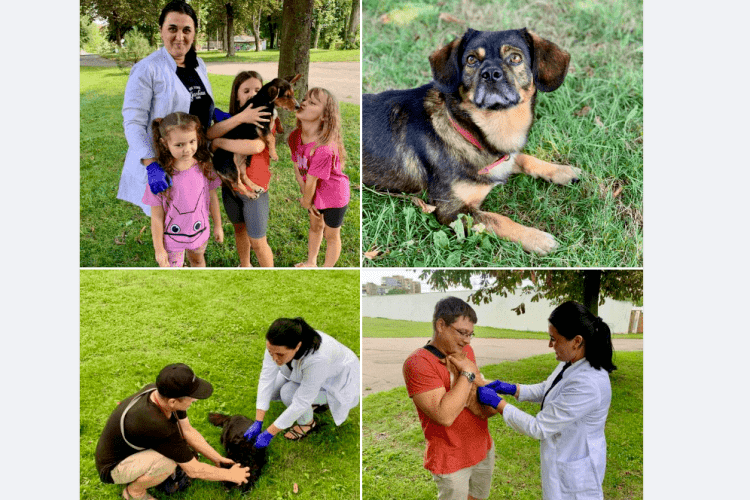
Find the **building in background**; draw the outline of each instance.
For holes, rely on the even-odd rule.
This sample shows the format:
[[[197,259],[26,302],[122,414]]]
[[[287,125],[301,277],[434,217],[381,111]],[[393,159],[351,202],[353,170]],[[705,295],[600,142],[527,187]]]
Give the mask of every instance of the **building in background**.
[[[370,282],[362,284],[362,295],[368,296],[406,294],[421,294],[421,282],[398,275],[383,277],[380,286]]]

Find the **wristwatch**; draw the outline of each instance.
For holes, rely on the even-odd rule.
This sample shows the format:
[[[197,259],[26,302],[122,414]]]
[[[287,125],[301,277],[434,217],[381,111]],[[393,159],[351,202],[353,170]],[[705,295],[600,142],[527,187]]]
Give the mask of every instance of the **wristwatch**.
[[[475,378],[475,374],[471,372],[465,371],[463,371],[459,374],[465,376],[466,376],[469,382],[472,384]]]

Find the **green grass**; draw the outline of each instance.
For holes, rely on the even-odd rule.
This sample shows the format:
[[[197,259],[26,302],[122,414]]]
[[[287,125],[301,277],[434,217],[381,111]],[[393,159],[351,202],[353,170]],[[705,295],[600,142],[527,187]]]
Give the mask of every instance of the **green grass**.
[[[380,317],[362,317],[362,337],[375,338],[406,338],[419,337],[432,338],[432,322],[423,322],[387,319]],[[527,339],[538,339],[545,340],[549,338],[549,332],[521,331],[484,326],[475,326],[474,332],[477,338]],[[613,338],[642,339],[644,334],[624,334],[622,335],[613,335]]]
[[[414,500],[430,500],[435,498],[436,488],[429,472],[423,468],[424,438],[413,403],[409,399],[404,387],[364,397],[363,404],[362,499],[369,500],[408,498]],[[608,448],[607,468],[604,480],[604,498],[611,500],[643,498],[643,352],[619,352],[616,363],[619,368],[610,375],[612,390],[612,402],[605,430]],[[516,432],[504,423],[501,415],[490,419],[489,429],[496,446],[496,460],[490,499],[510,499],[535,500],[541,497],[539,442]],[[484,376],[519,383],[536,383],[547,377],[557,364],[552,353],[522,360],[483,367]],[[516,403],[513,397],[507,400],[532,415],[538,413],[539,405],[532,403]]]
[[[174,272],[151,270],[82,270],[80,276],[80,499],[119,499],[122,487],[100,483],[94,464],[94,451],[105,422],[118,402],[154,380],[159,370],[169,363],[185,362],[215,387],[210,399],[196,402],[188,412],[191,424],[221,453],[220,429],[208,424],[208,412],[239,413],[252,417],[267,328],[276,318],[302,316],[314,327],[333,336],[359,355],[359,272],[341,270],[319,271],[261,270],[246,272],[228,272],[219,270]],[[359,458],[360,424],[359,407],[352,409],[346,422],[337,428],[329,413],[320,416],[325,428],[296,444],[277,436],[270,445],[268,466],[250,496],[255,499],[325,499],[356,498],[359,494]],[[178,499],[209,500],[240,497],[235,493],[225,493],[220,483],[196,480],[186,493],[173,497]],[[281,403],[272,403],[264,423],[267,427],[285,409]],[[292,495],[293,483],[299,484],[299,494]]]
[[[642,267],[643,257],[643,49],[642,2],[635,0],[568,2],[557,0],[530,3],[520,0],[489,2],[462,2],[450,0],[439,7],[426,0],[416,0],[407,4],[393,0],[384,2],[363,0],[363,93],[415,87],[431,81],[428,54],[462,34],[467,26],[480,30],[501,30],[525,27],[552,41],[571,53],[570,69],[563,85],[556,92],[538,94],[535,123],[524,152],[544,160],[576,166],[584,171],[579,185],[559,186],[519,175],[493,190],[483,204],[484,210],[500,213],[520,223],[554,234],[561,247],[548,256],[540,257],[523,252],[520,244],[508,242],[489,234],[472,232],[469,236],[437,223],[432,214],[425,214],[408,200],[382,195],[365,188],[363,192],[362,250],[381,252],[374,260],[365,259],[364,265],[390,267],[480,267],[497,265],[520,267]],[[462,25],[438,20],[439,13],[448,13],[468,24]],[[383,13],[403,23],[381,23]],[[586,106],[589,112],[578,117]]]
[[[270,62],[278,62],[279,58],[279,49],[272,49],[258,52],[248,51],[236,52],[235,56],[227,57],[226,52],[218,51],[197,51],[198,56],[207,63],[232,62],[247,63]],[[345,50],[336,50],[310,49],[310,62],[354,62],[360,60],[360,53],[359,49]],[[116,54],[103,54],[102,56],[114,60],[121,59],[120,55]]]
[[[122,125],[122,105],[128,70],[117,68],[80,67],[80,267],[155,267],[149,220],[137,206],[115,199],[127,147]],[[306,259],[309,221],[306,211],[299,206],[299,189],[294,177],[289,149],[279,136],[277,140],[280,161],[271,163],[270,211],[267,238],[274,255],[275,267],[289,267]],[[352,184],[351,201],[341,230],[342,252],[337,267],[359,267],[359,150],[359,105],[340,103],[343,123],[345,147],[348,155],[345,171]],[[220,245],[211,240],[206,251],[207,267],[235,267],[240,263],[236,251],[233,227],[221,206],[225,241]],[[209,75],[217,106],[227,111],[233,76]],[[324,240],[319,258],[321,266],[325,248]],[[252,256],[253,266],[258,261]]]

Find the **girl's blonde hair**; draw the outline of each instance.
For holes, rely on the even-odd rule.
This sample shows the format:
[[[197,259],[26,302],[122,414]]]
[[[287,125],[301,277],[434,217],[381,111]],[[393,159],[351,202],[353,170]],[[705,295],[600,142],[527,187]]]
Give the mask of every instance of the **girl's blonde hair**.
[[[340,160],[342,172],[344,168],[346,159],[346,152],[343,142],[341,119],[338,102],[331,92],[325,89],[318,87],[309,89],[305,97],[310,96],[322,101],[322,95],[326,96],[323,112],[317,131],[318,140],[316,148],[323,145],[333,145],[338,150],[337,154]],[[297,128],[301,128],[301,121],[297,119],[296,124]]]
[[[263,80],[261,75],[255,71],[242,71],[237,74],[233,82],[230,95],[229,114],[233,116],[239,112],[238,91],[240,86],[246,81],[252,78],[258,79],[262,86],[263,84]]]

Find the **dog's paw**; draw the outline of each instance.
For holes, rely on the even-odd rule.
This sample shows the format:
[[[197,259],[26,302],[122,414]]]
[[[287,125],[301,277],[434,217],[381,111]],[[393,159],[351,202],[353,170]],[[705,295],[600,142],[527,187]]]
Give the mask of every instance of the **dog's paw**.
[[[578,183],[581,176],[581,169],[567,165],[554,165],[556,168],[548,180],[556,184],[563,185],[571,183]]]
[[[534,228],[525,228],[526,230],[522,238],[521,243],[524,250],[528,252],[543,256],[557,249],[559,245],[553,236],[550,234]]]

